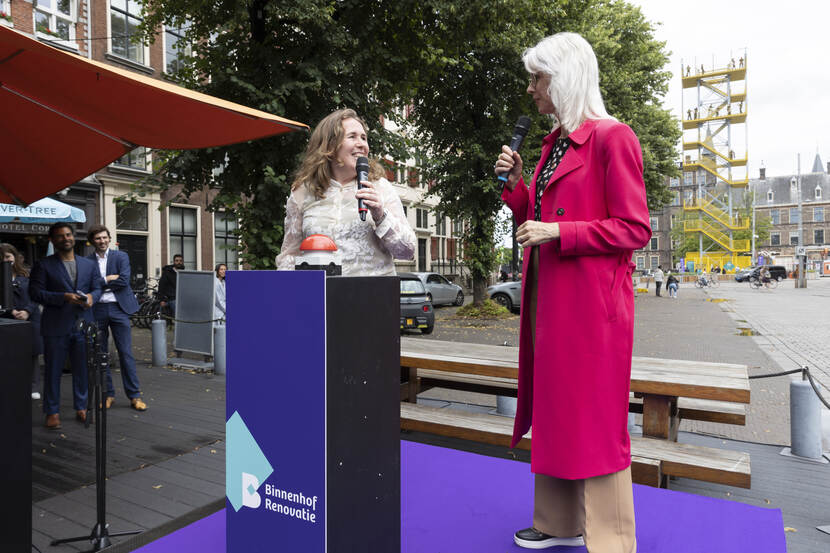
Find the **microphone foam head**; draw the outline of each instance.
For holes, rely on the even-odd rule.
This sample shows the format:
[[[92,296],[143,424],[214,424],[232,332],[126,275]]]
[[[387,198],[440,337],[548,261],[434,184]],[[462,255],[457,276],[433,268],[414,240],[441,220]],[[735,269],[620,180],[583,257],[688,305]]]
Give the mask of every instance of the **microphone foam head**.
[[[369,162],[367,157],[362,156],[357,158],[356,165],[356,169],[358,173],[362,172],[367,173],[369,172]]]

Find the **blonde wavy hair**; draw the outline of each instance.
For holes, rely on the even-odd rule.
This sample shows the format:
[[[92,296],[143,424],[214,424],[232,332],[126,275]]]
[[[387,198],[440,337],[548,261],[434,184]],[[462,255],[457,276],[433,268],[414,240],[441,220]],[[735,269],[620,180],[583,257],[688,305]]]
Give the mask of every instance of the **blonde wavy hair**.
[[[558,126],[569,134],[574,131],[587,119],[616,119],[607,113],[599,86],[599,76],[598,63],[593,48],[581,35],[569,32],[561,32],[545,38],[533,47],[526,50],[522,57],[526,70],[530,73],[542,72],[551,76],[548,92],[556,111],[554,118],[554,129]]]
[[[343,122],[348,119],[355,119],[368,132],[367,124],[351,109],[341,109],[331,113],[319,122],[312,133],[303,159],[291,187],[292,191],[304,185],[312,191],[317,199],[321,199],[324,195],[329,186],[332,176],[331,163],[337,163],[336,154],[344,139],[344,133]],[[369,180],[374,181],[382,177],[384,172],[380,164],[370,157],[370,169]]]

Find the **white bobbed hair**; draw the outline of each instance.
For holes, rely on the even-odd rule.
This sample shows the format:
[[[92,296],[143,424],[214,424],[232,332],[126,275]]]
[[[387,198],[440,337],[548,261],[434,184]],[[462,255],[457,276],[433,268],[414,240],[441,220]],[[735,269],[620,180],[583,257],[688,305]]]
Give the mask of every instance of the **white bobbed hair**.
[[[526,70],[530,73],[544,73],[551,76],[548,92],[556,111],[554,117],[554,129],[558,126],[569,134],[575,130],[587,119],[614,119],[606,111],[599,87],[599,72],[596,56],[590,44],[579,33],[563,32],[546,37],[537,44],[524,52],[522,57]]]

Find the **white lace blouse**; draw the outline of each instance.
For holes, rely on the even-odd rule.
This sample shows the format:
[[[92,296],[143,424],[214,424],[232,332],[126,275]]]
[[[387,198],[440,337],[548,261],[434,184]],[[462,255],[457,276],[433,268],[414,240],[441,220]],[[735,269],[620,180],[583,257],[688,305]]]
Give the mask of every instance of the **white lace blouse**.
[[[379,226],[375,225],[370,211],[364,222],[359,219],[355,194],[357,190],[356,179],[343,185],[332,179],[323,199],[316,199],[312,191],[306,186],[299,187],[290,194],[287,202],[282,249],[276,260],[277,270],[293,270],[302,240],[312,234],[323,234],[333,239],[342,257],[342,275],[367,276],[395,275],[394,259],[412,259],[416,245],[415,235],[404,214],[400,199],[391,184],[382,178],[373,183],[381,198],[387,214]]]

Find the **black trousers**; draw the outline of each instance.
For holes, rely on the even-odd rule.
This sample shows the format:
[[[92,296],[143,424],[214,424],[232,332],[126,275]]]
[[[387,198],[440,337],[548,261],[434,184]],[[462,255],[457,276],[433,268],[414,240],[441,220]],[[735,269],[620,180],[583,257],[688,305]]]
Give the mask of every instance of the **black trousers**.
[[[661,296],[660,291],[661,291],[662,281],[657,281],[655,282],[656,290],[656,296]]]

